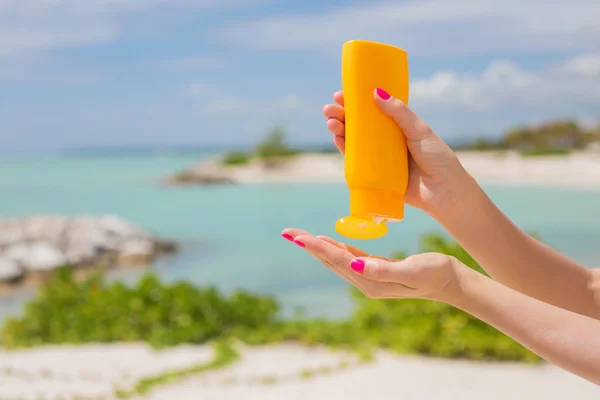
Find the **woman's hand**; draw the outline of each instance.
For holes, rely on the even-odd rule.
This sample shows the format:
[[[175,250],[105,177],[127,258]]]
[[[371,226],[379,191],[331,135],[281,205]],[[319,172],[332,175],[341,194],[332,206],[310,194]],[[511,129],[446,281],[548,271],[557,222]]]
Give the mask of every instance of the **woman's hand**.
[[[406,203],[433,215],[444,212],[453,212],[452,207],[460,202],[471,190],[478,187],[470,176],[463,168],[455,154],[445,142],[438,137],[426,123],[422,120],[401,101],[378,89],[373,94],[374,100],[385,114],[393,118],[402,130],[407,140],[407,146],[410,154],[409,167],[410,176],[405,199]],[[323,107],[323,113],[327,119],[327,127],[334,135],[334,143],[343,155],[345,151],[345,116],[343,92],[334,93],[333,98],[337,104],[328,104]]]
[[[467,268],[455,258],[437,253],[428,253],[411,256],[403,260],[391,259],[375,256],[371,256],[359,249],[336,241],[324,236],[314,236],[303,230],[288,228],[283,231],[282,236],[298,245],[320,261],[327,267],[355,286],[370,298],[419,298],[454,303],[460,298],[461,289],[459,275],[462,269]]]
[[[445,302],[471,314],[503,332],[547,360],[600,386],[600,321],[544,303],[505,286],[467,267],[454,258],[443,254],[433,253],[415,255],[403,260],[394,260],[371,256],[363,251],[323,236],[315,237],[300,229],[284,229],[282,236],[296,244],[321,261],[324,265],[355,286],[370,298],[419,298]]]

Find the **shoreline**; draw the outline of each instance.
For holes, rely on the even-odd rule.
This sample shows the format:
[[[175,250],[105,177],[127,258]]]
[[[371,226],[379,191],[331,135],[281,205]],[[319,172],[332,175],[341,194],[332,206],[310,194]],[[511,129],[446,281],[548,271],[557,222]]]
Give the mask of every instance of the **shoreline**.
[[[482,185],[531,186],[600,190],[600,154],[589,152],[579,152],[568,155],[552,156],[522,156],[513,152],[457,152],[458,158],[467,171]],[[344,158],[338,154],[306,153],[280,159],[272,165],[268,165],[258,160],[252,160],[247,164],[239,166],[225,166],[221,164],[222,155],[209,158],[166,177],[162,182],[169,186],[190,185],[238,184],[333,183],[345,183],[344,168]]]

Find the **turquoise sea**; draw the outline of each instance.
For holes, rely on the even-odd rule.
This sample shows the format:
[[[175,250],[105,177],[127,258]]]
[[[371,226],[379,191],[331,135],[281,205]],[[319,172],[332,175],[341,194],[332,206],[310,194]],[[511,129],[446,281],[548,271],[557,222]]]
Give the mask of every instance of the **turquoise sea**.
[[[181,242],[182,250],[179,254],[159,259],[151,268],[166,280],[185,279],[199,285],[214,284],[225,290],[240,288],[278,296],[288,312],[299,306],[305,307],[308,315],[341,316],[350,311],[351,305],[345,283],[298,248],[280,237],[280,231],[286,227],[299,227],[316,234],[324,234],[339,238],[332,227],[336,219],[346,214],[348,205],[347,190],[344,184],[291,184],[170,188],[161,186],[158,181],[162,176],[202,159],[202,154],[170,155],[147,154],[128,156],[124,155],[0,160],[0,216],[19,216],[32,213],[91,214],[115,213],[160,235]],[[587,266],[600,266],[600,211],[600,191],[531,187],[484,187],[492,198],[521,228],[539,233],[545,241]],[[442,230],[437,223],[420,211],[408,208],[403,222],[390,225],[390,232],[385,238],[374,241],[353,243],[372,253],[387,255],[396,250],[416,251],[421,233]],[[0,317],[17,312],[28,293],[22,293],[0,298]],[[135,279],[136,272],[128,271],[121,279]]]

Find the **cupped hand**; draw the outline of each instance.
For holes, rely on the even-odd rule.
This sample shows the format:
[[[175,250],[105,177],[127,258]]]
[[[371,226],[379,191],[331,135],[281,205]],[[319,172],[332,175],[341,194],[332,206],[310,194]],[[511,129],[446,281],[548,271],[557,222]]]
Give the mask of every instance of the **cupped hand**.
[[[460,297],[461,291],[459,274],[462,269],[468,268],[454,258],[440,253],[426,253],[411,256],[403,260],[392,259],[370,255],[355,247],[334,240],[325,236],[314,236],[301,229],[288,228],[282,232],[282,236],[302,248],[328,268],[355,286],[368,297],[380,299],[385,298],[418,298],[453,303]]]
[[[442,210],[442,205],[453,205],[463,197],[467,186],[473,184],[472,179],[462,166],[455,154],[447,144],[433,132],[431,128],[400,100],[392,96],[386,99],[379,96],[375,89],[373,93],[374,100],[383,112],[394,120],[399,126],[406,137],[410,156],[409,163],[409,181],[405,199],[406,203],[433,215]],[[345,154],[345,121],[344,98],[342,91],[338,91],[332,95],[336,104],[328,104],[323,107],[323,113],[327,119],[327,127],[334,135],[334,142],[341,153]]]

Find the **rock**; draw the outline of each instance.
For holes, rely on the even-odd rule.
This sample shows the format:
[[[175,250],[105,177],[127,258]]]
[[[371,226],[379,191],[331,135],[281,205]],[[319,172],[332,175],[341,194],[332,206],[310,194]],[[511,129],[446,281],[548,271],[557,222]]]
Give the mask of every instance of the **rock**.
[[[86,263],[91,263],[97,257],[98,253],[96,247],[84,241],[80,242],[73,242],[68,244],[65,252],[65,256],[66,260],[69,265],[78,265]]]
[[[119,265],[148,265],[158,253],[173,252],[178,249],[175,243],[158,239],[148,232],[116,215],[95,216],[91,215],[80,215],[72,217],[53,215],[35,215],[21,218],[0,218],[0,283],[34,283],[43,281],[52,275],[52,270],[65,265],[82,268],[89,267],[102,270]],[[77,273],[86,274],[84,270],[78,269]]]
[[[10,283],[15,282],[21,279],[24,275],[24,271],[17,263],[10,259],[1,257],[0,260],[0,282],[6,282]]]
[[[47,242],[33,242],[30,246],[27,254],[23,261],[23,266],[26,270],[35,271],[48,271],[67,264],[67,260],[59,248]]]
[[[67,249],[70,249],[74,247],[93,247],[96,252],[116,251],[121,239],[118,237],[110,234],[101,228],[96,224],[86,226],[82,224],[80,225],[70,227],[67,231],[65,240]]]
[[[179,250],[179,246],[176,242],[161,240],[157,240],[155,243],[155,247],[157,251],[167,253],[173,253],[178,251]]]
[[[234,179],[224,174],[214,173],[204,173],[193,171],[183,171],[175,175],[168,177],[165,181],[166,184],[174,185],[177,184],[231,184],[236,183]]]
[[[98,226],[109,234],[122,238],[131,237],[150,238],[150,235],[142,230],[136,226],[130,223],[115,215],[107,215],[99,218],[98,222]]]
[[[4,252],[4,257],[22,266],[29,253],[31,247],[27,243],[23,242],[18,242],[6,248]]]
[[[139,265],[148,264],[153,258],[155,251],[155,247],[153,241],[142,239],[132,239],[123,243],[120,248],[117,258],[117,263],[122,266],[131,265]]]
[[[2,231],[0,227],[0,247],[5,247],[10,246],[24,240],[25,236],[23,231],[19,229],[3,230]]]
[[[64,232],[67,227],[67,219],[66,217],[51,215],[41,215],[39,216],[34,216],[26,217],[23,222],[23,230],[26,238],[32,240],[40,240],[49,241],[54,243],[58,243],[62,237]]]
[[[0,220],[0,247],[4,247],[12,245],[25,239],[25,235],[22,224],[19,219],[13,218],[6,219]]]

